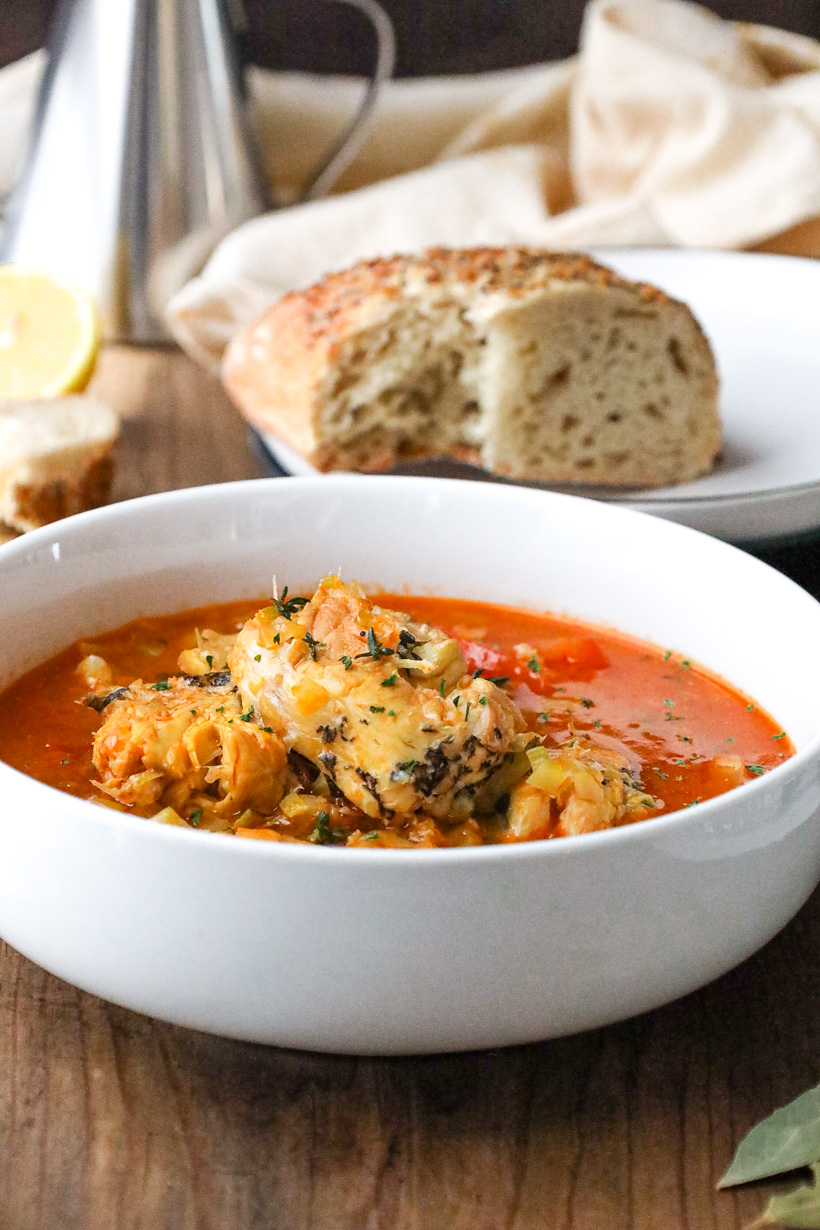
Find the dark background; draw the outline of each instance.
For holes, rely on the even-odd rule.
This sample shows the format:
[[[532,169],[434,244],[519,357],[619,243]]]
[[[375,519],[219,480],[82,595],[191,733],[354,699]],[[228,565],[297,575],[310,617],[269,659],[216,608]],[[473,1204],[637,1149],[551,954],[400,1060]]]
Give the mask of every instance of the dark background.
[[[508,67],[567,56],[576,49],[584,0],[381,0],[397,28],[399,75],[454,73]],[[230,8],[244,6],[247,16],[246,46],[250,59],[264,66],[324,72],[369,72],[373,51],[369,24],[359,13],[333,0],[228,0]],[[0,64],[10,62],[42,45],[57,0],[0,0]],[[779,26],[820,38],[820,0],[716,0],[708,6],[724,17]]]

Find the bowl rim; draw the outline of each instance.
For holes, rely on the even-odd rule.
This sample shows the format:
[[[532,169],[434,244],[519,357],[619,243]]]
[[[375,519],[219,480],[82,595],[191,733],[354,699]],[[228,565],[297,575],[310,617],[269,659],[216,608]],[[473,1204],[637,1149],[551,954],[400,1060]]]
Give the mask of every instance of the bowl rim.
[[[398,866],[405,856],[414,856],[413,862],[432,869],[447,864],[470,866],[478,860],[550,858],[559,859],[608,846],[619,846],[662,836],[669,828],[690,829],[727,807],[735,807],[740,789],[749,800],[790,778],[799,778],[812,763],[820,760],[820,732],[803,748],[765,774],[710,799],[626,825],[572,837],[478,846],[406,849],[315,846],[304,843],[241,839],[232,834],[202,832],[154,823],[149,819],[119,811],[52,787],[0,760],[0,792],[4,778],[41,798],[45,807],[56,797],[77,821],[98,821],[120,833],[173,843],[209,838],[217,850],[231,850],[240,858],[335,861],[354,867],[361,863]],[[753,567],[776,577],[778,582],[817,608],[820,619],[820,602],[788,576],[739,548],[693,528],[633,509],[601,504],[583,496],[515,486],[426,476],[341,474],[239,480],[151,493],[77,514],[32,531],[0,546],[0,575],[6,561],[63,533],[101,522],[126,518],[146,505],[169,505],[259,492],[260,484],[267,490],[303,487],[394,485],[477,491],[490,500],[522,498],[526,501],[597,505],[608,515],[651,522],[672,536],[697,537],[711,550],[745,558]]]

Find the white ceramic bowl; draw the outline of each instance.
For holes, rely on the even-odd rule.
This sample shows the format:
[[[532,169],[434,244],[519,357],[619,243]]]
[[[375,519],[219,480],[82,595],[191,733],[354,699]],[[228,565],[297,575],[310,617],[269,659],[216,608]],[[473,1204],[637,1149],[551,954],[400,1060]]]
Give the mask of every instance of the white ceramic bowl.
[[[153,496],[70,519],[0,548],[0,688],[72,641],[137,617],[269,592],[272,572],[295,590],[333,569],[373,585],[550,609],[599,622],[685,653],[753,695],[791,733],[797,756],[746,786],[689,810],[601,834],[514,846],[424,851],[354,850],[260,843],[160,826],[69,797],[0,765],[0,934],[26,956],[81,987],[134,1009],[202,1030],[287,1046],[350,1053],[403,1053],[478,1048],[531,1041],[598,1026],[662,1004],[714,978],[751,954],[789,920],[820,879],[820,605],[790,581],[747,555],[686,528],[619,508],[539,491],[427,479],[329,477],[242,483]]]

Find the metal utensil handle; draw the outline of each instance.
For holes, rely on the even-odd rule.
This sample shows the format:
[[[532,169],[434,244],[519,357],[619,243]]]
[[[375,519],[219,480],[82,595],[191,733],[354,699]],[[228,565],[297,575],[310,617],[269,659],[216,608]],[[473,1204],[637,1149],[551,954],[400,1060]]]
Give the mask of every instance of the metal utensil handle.
[[[377,41],[376,63],[359,110],[331,150],[327,158],[311,180],[301,197],[302,201],[312,201],[324,196],[347,168],[361,147],[371,124],[380,89],[385,81],[390,79],[394,71],[396,54],[395,34],[391,20],[377,0],[327,0],[327,2],[347,4],[363,13],[373,25]]]

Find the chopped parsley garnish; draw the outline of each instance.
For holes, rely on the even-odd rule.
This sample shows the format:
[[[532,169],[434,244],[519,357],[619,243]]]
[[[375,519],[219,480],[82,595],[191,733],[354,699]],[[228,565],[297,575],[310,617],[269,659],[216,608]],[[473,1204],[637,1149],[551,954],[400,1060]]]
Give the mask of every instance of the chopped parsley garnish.
[[[686,764],[686,760],[684,759],[676,758],[674,761],[675,764],[681,766],[685,766]]]
[[[217,707],[216,712],[220,713],[224,713],[224,705],[219,705],[221,706]]]
[[[446,682],[443,677],[440,682],[439,689],[440,696],[443,698],[445,696],[446,686]]]
[[[381,681],[381,687],[394,687],[396,684],[399,676],[395,670],[392,674]]]
[[[590,698],[582,697],[580,702],[584,707],[588,709],[594,706],[594,702]]]
[[[486,706],[488,702],[486,695],[479,696],[479,704]]]
[[[549,722],[549,714],[545,712],[540,712],[536,719],[538,723],[545,723]]]
[[[602,723],[600,720],[595,720],[593,723],[593,727],[597,729],[601,727]]]
[[[786,732],[780,732],[779,734],[772,736],[773,741],[782,739],[786,737]]]
[[[692,743],[692,740],[689,736],[679,735],[676,737],[681,741],[688,743]]]
[[[690,802],[685,804],[685,807],[691,807],[701,802],[700,795]]]
[[[731,736],[728,736],[726,740],[728,742],[735,742],[735,738]]]
[[[476,679],[483,675],[483,668],[477,668],[472,671],[472,678]]]
[[[388,709],[388,716],[390,716],[394,718],[397,716],[394,710],[390,709],[389,711]]]
[[[197,827],[202,814],[202,808],[195,808],[191,813],[189,819],[190,822],[193,827]]]
[[[691,665],[690,660],[683,659],[679,664],[681,668],[685,670],[690,669]]]
[[[151,686],[153,690],[162,691],[166,691],[171,689],[171,684],[166,680],[164,681],[160,681]]]
[[[208,666],[209,670],[212,670],[213,666],[213,660],[214,660],[212,655],[208,654],[209,655],[205,655],[205,660]]]
[[[496,677],[489,677],[489,682],[493,683],[500,687],[504,687],[509,681],[510,676],[500,676]]]
[[[268,733],[274,733],[272,728],[268,726],[262,725],[261,724],[260,728],[263,732]]]
[[[668,775],[659,769],[655,767],[654,771],[661,779],[666,780],[668,779]]]
[[[666,650],[663,655],[663,659],[664,661],[668,661],[672,655],[672,651],[670,650]]]
[[[397,762],[390,775],[390,780],[399,783],[404,783],[410,780],[412,775],[412,771],[418,763],[418,759],[412,759],[406,762]]]
[[[251,706],[246,713],[239,714],[240,719],[244,722],[248,722],[253,719],[254,711],[253,706]]]
[[[747,771],[755,775],[759,775],[765,772],[765,770],[763,766],[756,764],[746,764],[745,767]]]
[[[254,655],[254,661],[259,662],[261,661],[261,654],[256,654],[258,655]]]
[[[352,665],[352,659],[347,655],[343,655],[338,659],[344,666],[345,670],[349,670]]]
[[[534,673],[540,673],[540,666],[534,654],[526,663],[527,668]]]
[[[458,708],[461,697],[459,694],[458,696],[457,696],[453,698],[453,702],[454,706]]]
[[[746,711],[751,711],[755,708],[754,704],[751,703],[746,706]]]
[[[281,600],[272,599],[272,605],[279,615],[290,621],[296,613],[307,605],[308,599],[296,596],[292,598],[288,599],[288,587],[284,586]]]
[[[331,828],[329,822],[330,818],[328,812],[320,811],[317,815],[314,829],[309,838],[312,843],[319,844],[338,844],[344,841],[347,835],[344,829]]]
[[[674,706],[675,703],[674,700],[668,698],[664,698],[664,705],[669,706]]]
[[[308,646],[310,651],[311,658],[315,661],[317,660],[317,649],[326,647],[324,642],[316,641],[308,630],[305,634],[303,639]]]
[[[197,714],[197,710],[192,708],[189,711],[192,716],[196,716]]]
[[[372,704],[368,707],[371,713],[381,713],[385,712],[385,706],[377,706]]]
[[[280,635],[278,632],[274,635],[273,639],[273,643],[278,645],[279,643],[280,645]]]

